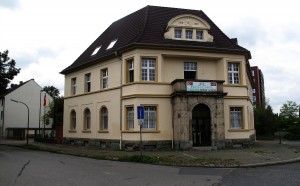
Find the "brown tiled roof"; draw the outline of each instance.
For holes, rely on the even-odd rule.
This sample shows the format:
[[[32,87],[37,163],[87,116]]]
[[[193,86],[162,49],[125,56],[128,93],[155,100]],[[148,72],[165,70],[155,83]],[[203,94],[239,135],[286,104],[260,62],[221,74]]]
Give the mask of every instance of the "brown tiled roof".
[[[206,15],[202,10],[195,10],[172,8],[152,6],[147,6],[111,24],[72,64],[61,72],[63,74],[67,74],[83,67],[108,59],[125,51],[133,47],[146,47],[151,48],[155,47],[172,48],[181,48],[194,49],[203,51],[222,52],[237,53],[245,55],[247,59],[251,58],[250,52],[246,49],[238,45],[225,35]],[[195,15],[207,21],[210,26],[209,34],[214,37],[214,42],[200,42],[177,40],[165,39],[164,36],[168,22],[173,18],[182,14],[190,14]],[[107,46],[115,39],[118,39],[114,46],[110,49],[106,50]],[[99,46],[101,46],[100,50],[95,55],[91,56],[92,52]]]

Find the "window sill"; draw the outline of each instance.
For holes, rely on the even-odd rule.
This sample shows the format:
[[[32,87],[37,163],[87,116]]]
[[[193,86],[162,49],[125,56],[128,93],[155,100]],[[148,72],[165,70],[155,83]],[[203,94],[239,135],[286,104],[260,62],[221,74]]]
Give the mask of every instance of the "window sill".
[[[69,130],[69,133],[76,133],[78,131],[74,130]]]
[[[98,133],[109,133],[109,131],[107,130],[99,130]]]
[[[160,133],[160,130],[142,130],[142,133]],[[127,130],[123,130],[122,133],[140,133],[140,131]]]
[[[83,130],[82,133],[91,133],[91,130]]]
[[[228,132],[248,132],[251,130],[245,129],[229,129]]]

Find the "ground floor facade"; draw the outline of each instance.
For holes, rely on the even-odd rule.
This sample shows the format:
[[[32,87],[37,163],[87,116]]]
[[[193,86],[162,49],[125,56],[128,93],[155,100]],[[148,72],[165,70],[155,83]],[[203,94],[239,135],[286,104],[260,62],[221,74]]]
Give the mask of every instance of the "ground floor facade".
[[[126,90],[115,89],[87,95],[83,98],[79,96],[65,99],[64,126],[64,143],[82,145],[88,145],[118,149],[138,149],[141,141],[145,149],[160,149],[169,148],[186,150],[201,147],[207,147],[217,149],[221,149],[231,147],[236,144],[243,145],[248,145],[254,142],[255,138],[255,134],[252,104],[250,100],[246,97],[229,97],[223,89],[223,81],[214,81],[218,86],[218,90],[213,92],[186,91],[186,80],[175,81],[170,85],[159,85],[165,88],[167,93],[171,89],[172,94],[167,94],[151,95],[143,94],[126,96]],[[143,123],[137,118],[138,114],[137,106],[144,106],[144,118]],[[147,84],[145,85],[136,85],[136,88],[146,89],[152,86]]]

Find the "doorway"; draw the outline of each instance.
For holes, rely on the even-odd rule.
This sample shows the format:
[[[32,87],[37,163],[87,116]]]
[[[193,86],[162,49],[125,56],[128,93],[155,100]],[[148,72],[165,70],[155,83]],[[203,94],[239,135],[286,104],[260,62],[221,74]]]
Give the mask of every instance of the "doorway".
[[[211,146],[211,123],[210,110],[208,106],[204,104],[198,104],[193,108],[192,115],[192,135],[193,147],[210,146]]]

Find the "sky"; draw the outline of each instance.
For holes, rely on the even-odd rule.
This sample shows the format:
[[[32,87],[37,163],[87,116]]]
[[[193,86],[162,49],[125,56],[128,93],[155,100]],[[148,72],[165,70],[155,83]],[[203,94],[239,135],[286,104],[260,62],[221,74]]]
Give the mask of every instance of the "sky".
[[[22,70],[14,79],[13,83],[34,79],[40,86],[56,86],[60,91],[62,96],[64,92],[64,76],[59,73],[65,68],[73,63],[78,57],[109,25],[127,15],[148,5],[201,10],[230,38],[238,38],[238,43],[250,51],[252,56],[249,62],[253,66],[258,66],[262,71],[264,75],[266,100],[276,114],[280,111],[280,107],[288,101],[294,101],[300,105],[300,87],[298,81],[300,77],[300,12],[295,0],[277,0],[269,1],[253,0],[249,1],[233,0],[132,0],[111,0],[107,1],[95,0],[0,0],[0,51],[9,50],[9,56],[16,60],[16,66]]]

